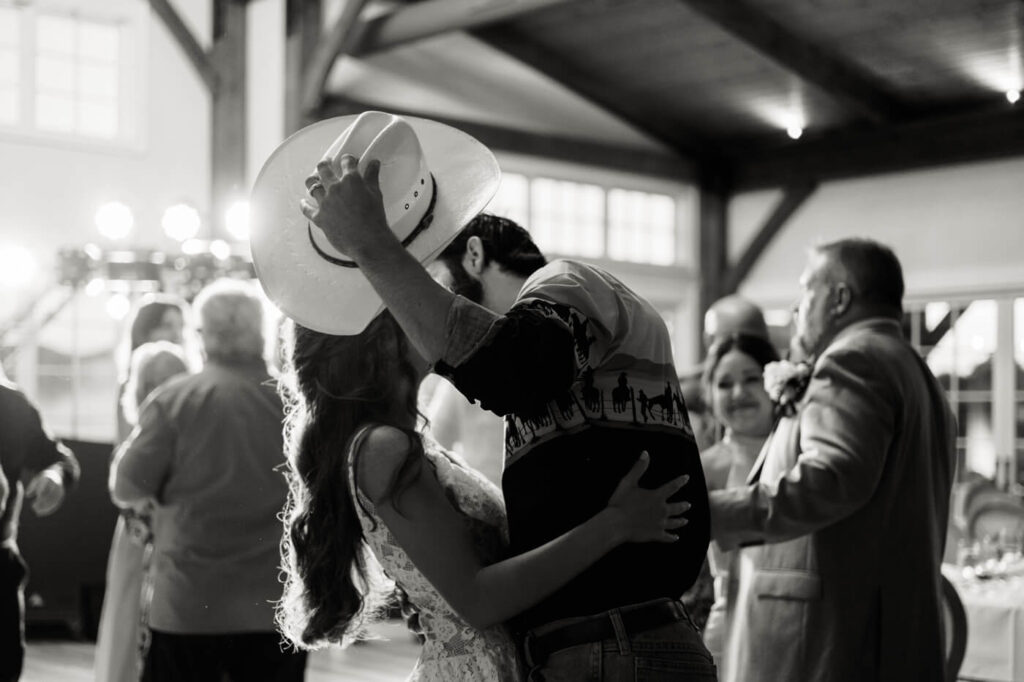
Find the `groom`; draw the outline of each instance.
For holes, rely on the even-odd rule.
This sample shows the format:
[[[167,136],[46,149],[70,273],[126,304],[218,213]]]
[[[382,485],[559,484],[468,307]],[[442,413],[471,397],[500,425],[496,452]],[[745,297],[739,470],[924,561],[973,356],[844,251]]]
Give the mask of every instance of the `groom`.
[[[361,174],[354,156],[341,156],[339,178],[331,164],[321,162],[312,194],[319,207],[304,206],[305,215],[322,229],[336,249],[353,259],[421,353],[466,396],[505,417],[506,465],[503,482],[513,554],[536,548],[598,511],[641,450],[649,451],[651,462],[644,486],[685,473],[692,477],[683,494],[692,505],[677,543],[629,544],[615,550],[522,617],[518,627],[530,630],[524,645],[526,664],[548,679],[593,679],[588,672],[596,664],[604,671],[602,679],[629,680],[646,666],[677,671],[678,680],[714,680],[713,663],[678,598],[694,580],[707,548],[706,494],[699,458],[679,389],[666,326],[653,307],[609,274],[579,262],[547,262],[525,230],[510,220],[482,214],[470,222],[433,266],[433,275],[450,286],[441,287],[405,249],[386,224],[374,159]]]
[[[796,312],[796,343],[814,365],[804,393],[795,397],[795,415],[781,418],[752,470],[748,486],[710,493],[713,537],[725,548],[741,547],[737,583],[729,596],[730,626],[721,668],[723,681],[812,680],[822,682],[944,679],[940,591],[940,565],[946,534],[947,511],[955,460],[955,423],[939,384],[915,350],[904,340],[900,325],[904,286],[900,264],[891,249],[870,240],[845,239],[814,248],[801,281],[801,296]]]

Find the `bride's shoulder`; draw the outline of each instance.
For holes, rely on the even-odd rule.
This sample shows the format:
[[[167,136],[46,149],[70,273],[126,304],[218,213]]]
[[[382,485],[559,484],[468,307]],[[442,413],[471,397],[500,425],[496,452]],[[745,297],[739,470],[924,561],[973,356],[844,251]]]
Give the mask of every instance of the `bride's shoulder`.
[[[375,502],[390,488],[392,482],[405,463],[413,447],[413,436],[402,430],[388,425],[378,425],[368,429],[352,454],[358,486],[362,492]]]

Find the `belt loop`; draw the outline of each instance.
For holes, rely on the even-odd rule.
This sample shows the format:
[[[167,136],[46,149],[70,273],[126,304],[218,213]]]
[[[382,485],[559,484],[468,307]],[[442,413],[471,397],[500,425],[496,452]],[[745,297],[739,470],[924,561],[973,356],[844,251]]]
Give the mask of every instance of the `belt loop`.
[[[629,636],[625,628],[620,611],[619,609],[613,609],[608,613],[613,626],[620,655],[628,655],[632,654]]]

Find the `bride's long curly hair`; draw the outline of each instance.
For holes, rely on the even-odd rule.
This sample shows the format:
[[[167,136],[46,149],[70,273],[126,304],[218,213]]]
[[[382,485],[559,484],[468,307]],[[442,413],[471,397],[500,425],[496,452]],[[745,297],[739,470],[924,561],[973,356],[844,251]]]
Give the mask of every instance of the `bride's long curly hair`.
[[[387,311],[372,321],[364,332],[355,336],[334,336],[316,332],[290,321],[283,330],[285,365],[280,384],[286,407],[285,432],[289,494],[284,513],[284,532],[281,545],[284,592],[275,613],[279,630],[298,649],[316,649],[333,642],[345,644],[361,637],[364,627],[388,603],[389,586],[366,545],[349,486],[348,446],[360,427],[370,424],[391,425],[408,433],[411,449],[386,494],[398,505],[402,491],[419,476],[424,446],[417,432],[399,425],[417,417],[416,390],[419,378],[409,358],[407,338]]]

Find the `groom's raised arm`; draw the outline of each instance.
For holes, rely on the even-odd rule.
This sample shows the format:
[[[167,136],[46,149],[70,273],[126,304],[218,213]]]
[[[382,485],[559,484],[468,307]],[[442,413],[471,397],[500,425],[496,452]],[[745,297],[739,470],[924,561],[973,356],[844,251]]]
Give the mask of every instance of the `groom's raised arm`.
[[[879,362],[862,350],[847,348],[826,354],[818,362],[807,391],[806,404],[799,414],[799,452],[794,466],[773,480],[761,480],[749,486],[711,492],[709,496],[712,537],[726,549],[741,545],[784,541],[805,535],[837,522],[856,511],[872,497],[884,469],[889,448],[894,437],[897,390]]]

